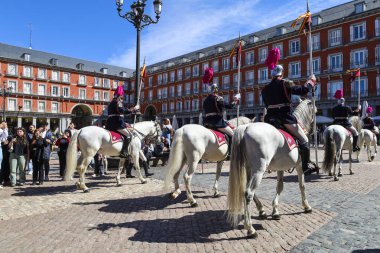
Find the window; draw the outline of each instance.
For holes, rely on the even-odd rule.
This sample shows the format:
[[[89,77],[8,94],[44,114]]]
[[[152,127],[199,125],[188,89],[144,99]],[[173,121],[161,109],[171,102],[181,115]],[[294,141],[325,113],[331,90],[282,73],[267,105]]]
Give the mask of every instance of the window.
[[[336,81],[328,83],[328,99],[333,99],[333,97],[335,94],[336,90],[342,90],[343,88],[343,82],[341,81]]]
[[[30,100],[24,100],[23,103],[23,111],[30,112],[32,107],[31,104],[32,106],[32,101]]]
[[[105,101],[109,101],[110,100],[109,93],[110,92],[103,92],[103,100]]]
[[[175,71],[171,71],[170,74],[170,82],[174,82],[175,80]]]
[[[379,18],[375,20],[375,36],[380,36],[380,19]]]
[[[367,63],[368,53],[367,49],[362,49],[360,50],[356,50],[351,52],[351,68],[356,68],[361,67],[359,68],[367,67]]]
[[[340,45],[342,44],[342,32],[340,27],[339,29],[331,30],[329,32],[329,45],[330,47]]]
[[[36,76],[40,79],[46,79],[46,69],[42,68],[39,68],[38,71],[38,76]]]
[[[32,92],[32,83],[27,82],[23,84],[23,92],[26,94],[31,94]]]
[[[202,64],[202,68],[203,72],[203,74],[206,69],[207,68],[209,67],[209,63],[207,62],[206,62]]]
[[[176,107],[176,111],[178,112],[181,112],[182,110],[182,101],[177,101]]]
[[[190,95],[191,93],[191,83],[186,83],[185,86],[185,95]]]
[[[148,96],[149,101],[152,101],[153,97],[153,92],[154,91],[150,90],[149,89]]]
[[[208,85],[204,84],[203,83],[202,90],[204,93],[211,91],[210,90],[210,89]]]
[[[182,96],[182,85],[178,85],[177,88],[177,96]]]
[[[376,79],[376,95],[380,95],[380,76],[377,76]]]
[[[280,52],[280,59],[282,59],[284,57],[283,52],[283,43],[277,43],[279,44],[275,44],[271,47],[274,48],[278,48]]]
[[[108,68],[101,68],[101,72],[104,74],[108,74]]]
[[[170,112],[174,112],[174,107],[175,109],[174,102],[171,102],[170,105]]]
[[[26,54],[26,53],[22,56],[24,56],[24,60],[26,61],[30,61],[31,55],[30,54]]]
[[[375,53],[376,65],[380,65],[380,45],[378,45],[375,49]]]
[[[297,40],[293,40],[289,42],[290,51],[290,55],[295,55],[300,53],[300,41],[298,38]]]
[[[163,90],[159,89],[157,91],[157,98],[160,99],[162,98],[162,91]]]
[[[114,89],[118,89],[117,88],[119,85],[119,81],[115,80],[113,80],[113,84],[112,88]]]
[[[246,97],[245,101],[246,100],[245,102],[246,106],[252,107],[253,105],[254,107],[254,93],[252,92],[248,92],[247,94],[246,92]]]
[[[148,79],[149,88],[150,87],[154,86],[153,85],[153,78],[151,75]]]
[[[86,83],[86,76],[84,75],[79,75],[79,78],[78,83],[82,85],[85,85]]]
[[[265,83],[268,81],[268,68],[264,67],[266,68],[263,68],[259,69],[259,82],[260,84]]]
[[[23,76],[26,77],[32,77],[32,67],[28,66],[24,66],[23,71]]]
[[[110,80],[111,79],[105,78],[103,80],[103,87],[106,88],[110,88]]]
[[[320,68],[321,64],[320,57],[316,58],[313,58],[313,72],[315,75],[319,75],[320,73]],[[310,67],[309,58],[307,61],[307,75],[310,75]]]
[[[321,16],[317,15],[313,15],[312,18],[312,23],[315,27],[316,26],[322,23],[322,19]]]
[[[226,75],[222,77],[222,88],[225,89],[229,89],[230,85],[230,76],[228,75]]]
[[[43,84],[38,84],[38,95],[46,95],[46,86]]]
[[[175,97],[175,86],[172,86],[168,89],[170,89],[170,96],[171,98]]]
[[[368,96],[368,86],[367,77],[361,77],[360,79],[360,96]],[[358,93],[359,89],[359,78],[356,78],[354,82],[354,85],[351,85],[351,97],[358,97],[359,95]]]
[[[250,52],[246,52],[245,57],[245,64],[248,65],[253,65],[254,63],[254,51],[248,51]]]
[[[259,62],[261,63],[265,62],[265,61],[267,57],[268,52],[268,48],[266,47],[262,48],[260,48],[259,51]]]
[[[192,102],[192,110],[194,111],[198,111],[199,109],[199,99],[194,99]]]
[[[319,50],[320,48],[320,36],[319,34],[316,34],[312,35],[312,49],[315,50]],[[308,44],[308,49],[307,49],[309,52],[309,47],[310,47]]]
[[[246,86],[252,86],[254,83],[254,71],[247,71],[245,74]]]
[[[194,67],[193,65],[193,77],[195,77],[199,76],[199,65],[195,65]]]
[[[56,102],[52,102],[51,107],[51,112],[54,113],[58,113],[58,103]]]
[[[222,96],[224,101],[224,102],[229,103],[229,95],[224,95]]]
[[[298,62],[293,62],[289,64],[289,73],[290,71],[289,76],[292,78],[297,78],[301,77],[301,64],[298,60]]]
[[[162,98],[166,99],[168,97],[167,93],[168,95],[168,88],[163,88],[162,91]]]
[[[13,76],[17,75],[17,65],[15,64],[8,64],[8,68],[7,73],[9,75],[13,75]]]
[[[168,74],[166,73],[164,73],[162,77],[163,77],[163,84],[167,84],[168,80]]]
[[[98,77],[94,77],[94,87],[99,87],[100,85],[100,78]]]
[[[219,61],[218,60],[214,60],[212,66],[214,72],[218,72],[219,70]]]
[[[222,61],[222,65],[223,71],[229,70],[230,68],[230,58],[224,58]]]
[[[333,72],[335,72],[342,71],[343,61],[342,54],[338,54],[334,55],[329,55],[329,70]]]
[[[238,58],[234,56],[233,58],[232,56],[232,68],[234,69],[238,68],[237,59]]]
[[[163,103],[162,106],[162,113],[166,113],[167,111],[167,103]]]
[[[45,112],[46,107],[45,104],[47,104],[43,101],[38,101],[38,112]]]
[[[357,14],[365,11],[366,10],[366,6],[364,2],[360,2],[362,3],[355,4],[355,13]]]
[[[8,88],[10,88],[11,92],[16,92],[18,91],[17,86],[17,82],[12,80],[13,81],[9,80],[8,83]]]
[[[57,71],[52,71],[51,80],[54,81],[59,81],[59,72]]]
[[[366,38],[366,24],[364,21],[363,23],[351,25],[350,28],[350,35],[351,41],[356,41],[361,40]]]
[[[8,110],[13,111],[17,110],[16,109],[16,99],[8,99]]]
[[[234,88],[237,88],[238,82],[238,75],[239,74],[235,73],[233,75],[233,80]],[[241,76],[241,72],[240,74],[240,83],[242,79]]]
[[[62,90],[62,96],[65,97],[70,97],[70,91],[68,87],[63,87]]]
[[[99,101],[100,99],[100,91],[94,91],[94,100]]]
[[[84,89],[79,89],[79,99],[86,99],[86,90]]]
[[[130,103],[134,102],[134,94],[130,94],[129,97],[129,102],[132,102]]]
[[[200,82],[197,81],[193,82],[193,92],[194,94],[198,94],[199,92],[199,83]]]
[[[183,73],[182,69],[178,69],[177,72],[177,80],[180,81],[183,79]]]
[[[62,81],[68,83],[70,83],[70,73],[64,72],[63,74]]]
[[[189,112],[190,110],[190,101],[188,100],[187,99],[184,103],[184,110],[185,112]]]
[[[59,87],[57,86],[51,86],[51,96],[59,96]]]
[[[186,68],[185,69],[185,78],[187,79],[191,77],[191,69],[192,68],[188,67]]]

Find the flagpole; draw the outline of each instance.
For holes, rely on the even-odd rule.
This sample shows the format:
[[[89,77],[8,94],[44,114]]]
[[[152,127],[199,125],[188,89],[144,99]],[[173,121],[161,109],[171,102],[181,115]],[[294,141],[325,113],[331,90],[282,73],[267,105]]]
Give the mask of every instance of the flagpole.
[[[358,110],[360,106],[360,102],[361,88],[361,72],[358,77]],[[360,68],[359,68],[356,70],[360,72]]]
[[[241,57],[240,46],[243,46],[239,44],[241,43],[240,32],[239,34],[239,41],[238,58],[237,56],[238,60],[238,76],[237,83],[238,81],[237,93],[240,94],[240,79],[241,63]],[[239,103],[237,105],[237,128],[239,125],[239,118],[240,104],[240,100]],[[240,99],[241,101],[241,98]]]
[[[317,168],[319,167],[318,162],[318,147],[317,132],[316,115],[316,111],[315,92],[315,87],[313,87],[312,90],[312,100],[314,119],[313,125],[314,129],[314,140],[315,152],[315,156]],[[311,77],[314,73],[313,72],[313,54],[312,56],[313,50],[311,30],[312,28],[310,22],[309,24],[309,63],[310,75]],[[309,8],[308,1],[307,2],[307,12],[309,12]]]
[[[144,78],[142,76],[138,85],[137,97],[138,95],[137,99],[136,106],[138,105],[139,107],[140,103],[140,96],[142,83]],[[134,130],[137,117],[137,115],[135,112],[133,126],[133,130]],[[144,56],[144,64],[143,64],[145,67],[145,59],[146,59]],[[139,69],[138,71],[140,71]]]

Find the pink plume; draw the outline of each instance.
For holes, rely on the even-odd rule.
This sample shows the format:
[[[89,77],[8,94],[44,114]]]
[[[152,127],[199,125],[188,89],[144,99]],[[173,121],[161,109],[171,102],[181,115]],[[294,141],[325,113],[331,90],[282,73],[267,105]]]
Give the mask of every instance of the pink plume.
[[[371,106],[369,106],[366,111],[368,113],[372,113],[373,109]]]
[[[124,95],[124,91],[123,86],[120,85],[120,87],[119,85],[115,91],[114,96],[115,97],[123,96]]]
[[[277,64],[280,58],[280,50],[277,48],[275,48],[270,51],[266,60],[265,63],[270,70],[273,70]]]
[[[205,70],[205,73],[202,80],[204,84],[211,84],[213,80],[213,74],[214,76],[213,69],[211,67],[207,67]]]

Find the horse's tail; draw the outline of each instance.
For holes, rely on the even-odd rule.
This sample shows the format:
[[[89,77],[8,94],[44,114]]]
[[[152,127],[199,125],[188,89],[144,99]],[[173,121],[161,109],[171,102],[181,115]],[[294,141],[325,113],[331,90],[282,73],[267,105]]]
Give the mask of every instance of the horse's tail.
[[[365,131],[363,130],[359,130],[361,131],[357,131],[359,132],[358,139],[358,145],[360,149],[362,149],[364,145],[365,141]],[[359,150],[358,153],[360,152]]]
[[[247,178],[245,166],[246,162],[246,153],[244,139],[244,134],[246,129],[249,125],[242,125],[235,130],[232,142],[231,152],[230,169],[229,182],[227,202],[228,214],[227,221],[236,228],[240,220],[243,208],[245,189],[247,182]]]
[[[336,144],[333,136],[334,134],[334,130],[332,129],[330,129],[324,133],[325,145],[324,160],[322,165],[322,169],[327,173],[329,173],[334,162],[336,154]]]
[[[164,190],[168,191],[173,180],[174,175],[182,168],[185,159],[186,159],[183,148],[183,130],[184,129],[180,128],[175,133],[173,140],[171,151],[169,155],[169,158],[165,174],[166,174],[164,184]]]
[[[79,131],[75,131],[71,139],[67,150],[66,157],[66,166],[64,176],[64,180],[67,181],[71,180],[71,178],[77,166],[77,146]]]

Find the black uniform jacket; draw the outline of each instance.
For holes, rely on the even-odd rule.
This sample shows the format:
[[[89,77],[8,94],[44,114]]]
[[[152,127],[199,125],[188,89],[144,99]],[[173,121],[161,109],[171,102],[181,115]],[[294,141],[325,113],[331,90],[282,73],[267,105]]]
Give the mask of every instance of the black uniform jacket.
[[[236,105],[233,103],[226,103],[222,97],[218,95],[214,94],[210,94],[205,100],[203,104],[203,107],[205,115],[204,124],[206,127],[213,128],[225,128],[227,125],[223,118],[223,113],[227,107],[228,110],[232,108]]]

